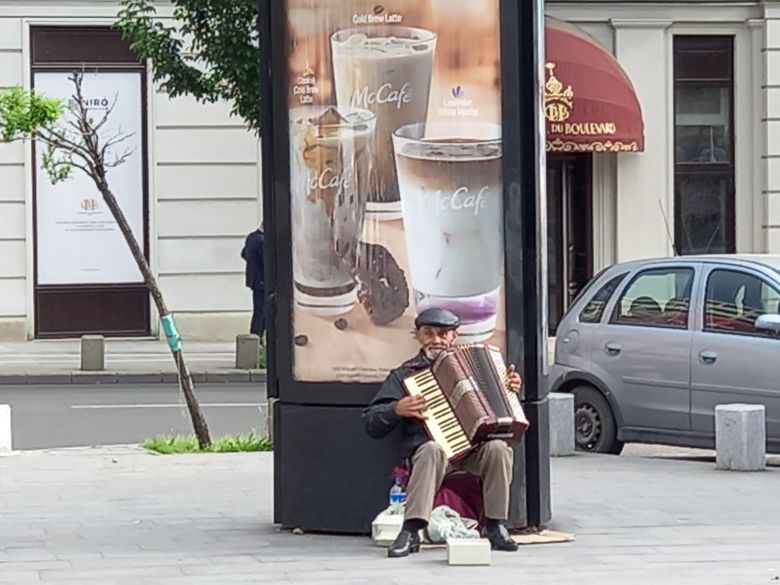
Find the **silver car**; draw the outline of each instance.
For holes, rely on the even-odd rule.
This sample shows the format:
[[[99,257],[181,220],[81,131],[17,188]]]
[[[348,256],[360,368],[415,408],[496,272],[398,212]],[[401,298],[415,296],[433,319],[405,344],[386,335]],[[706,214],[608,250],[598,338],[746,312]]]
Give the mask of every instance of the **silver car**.
[[[780,453],[780,261],[780,256],[695,256],[632,262],[612,266],[595,277],[574,302],[558,326],[554,362],[549,374],[550,391],[574,393],[576,440],[579,450],[619,454],[625,442],[657,443],[714,449],[715,443],[714,406],[734,402],[765,405],[768,452]]]

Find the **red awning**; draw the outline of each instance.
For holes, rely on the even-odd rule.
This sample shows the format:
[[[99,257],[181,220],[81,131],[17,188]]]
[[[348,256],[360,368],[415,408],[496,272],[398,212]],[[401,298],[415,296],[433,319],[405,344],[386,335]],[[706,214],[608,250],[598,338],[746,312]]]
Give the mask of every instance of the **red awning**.
[[[644,127],[641,107],[631,82],[616,59],[584,31],[569,23],[547,17],[545,29],[546,45],[546,81],[544,89],[544,106],[547,129],[547,152],[639,152],[644,150]]]

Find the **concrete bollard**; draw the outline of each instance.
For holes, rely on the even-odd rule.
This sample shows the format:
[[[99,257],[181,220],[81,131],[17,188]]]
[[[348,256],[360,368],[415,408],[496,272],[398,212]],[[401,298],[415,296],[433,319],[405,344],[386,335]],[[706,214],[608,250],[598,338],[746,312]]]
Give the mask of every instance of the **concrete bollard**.
[[[550,456],[569,456],[575,454],[575,431],[574,408],[574,395],[566,393],[552,393],[548,394],[549,410]]]
[[[101,335],[86,335],[81,337],[81,371],[103,371],[105,368],[105,338]]]
[[[258,365],[259,356],[260,340],[258,336],[253,334],[241,334],[236,337],[236,358],[235,365],[236,369],[250,370],[257,369]]]
[[[6,454],[11,453],[12,449],[11,409],[9,405],[0,404],[0,454]]]
[[[764,470],[766,465],[766,440],[765,407],[760,405],[736,404],[716,405],[715,412],[716,434],[716,468],[725,470],[742,471],[757,471]]]

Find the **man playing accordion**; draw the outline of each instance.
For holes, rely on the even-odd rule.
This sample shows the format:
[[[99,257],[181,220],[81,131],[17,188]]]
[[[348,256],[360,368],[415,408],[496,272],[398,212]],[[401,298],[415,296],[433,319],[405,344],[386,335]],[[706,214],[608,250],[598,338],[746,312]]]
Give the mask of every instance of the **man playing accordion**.
[[[410,375],[429,368],[441,352],[453,346],[458,335],[459,319],[455,314],[445,309],[434,308],[423,311],[415,321],[416,337],[421,347],[419,354],[390,372],[377,394],[364,412],[363,417],[367,433],[374,438],[384,438],[401,423],[403,438],[403,456],[411,460],[412,468],[407,490],[406,510],[402,530],[388,550],[388,557],[401,557],[420,550],[419,531],[428,525],[434,499],[446,474],[452,471],[462,471],[479,476],[482,481],[485,518],[485,535],[495,550],[514,551],[519,547],[511,538],[504,524],[508,516],[510,487],[512,479],[513,451],[504,440],[488,440],[460,459],[450,461],[442,447],[430,439],[422,422],[426,420],[427,401],[421,396],[410,396],[404,391],[403,380]],[[523,382],[511,364],[507,371],[509,390],[520,394]]]

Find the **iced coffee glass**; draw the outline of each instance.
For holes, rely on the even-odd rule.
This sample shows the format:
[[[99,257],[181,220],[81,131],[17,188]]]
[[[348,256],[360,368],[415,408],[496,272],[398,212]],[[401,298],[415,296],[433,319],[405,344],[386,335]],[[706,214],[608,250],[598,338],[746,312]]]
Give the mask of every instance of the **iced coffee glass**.
[[[292,109],[290,116],[291,204],[292,217],[294,294],[296,305],[303,310],[321,315],[336,315],[345,313],[352,309],[357,300],[356,283],[352,274],[356,264],[358,238],[362,232],[371,166],[371,149],[375,126],[375,114],[363,109],[314,106]]]
[[[376,129],[373,147],[373,163],[374,175],[366,209],[375,219],[392,220],[401,218],[401,206],[392,151],[392,133],[403,125],[425,123],[427,116],[436,38],[434,33],[423,29],[389,25],[381,25],[337,31],[331,38],[335,89],[339,108],[356,106],[376,113]]]
[[[462,320],[461,339],[470,342],[489,340],[495,330],[501,277],[503,273],[503,231],[501,154],[501,126],[484,123],[456,123],[450,124],[407,125],[397,130],[393,136],[411,281],[417,313],[432,307],[448,308]]]

